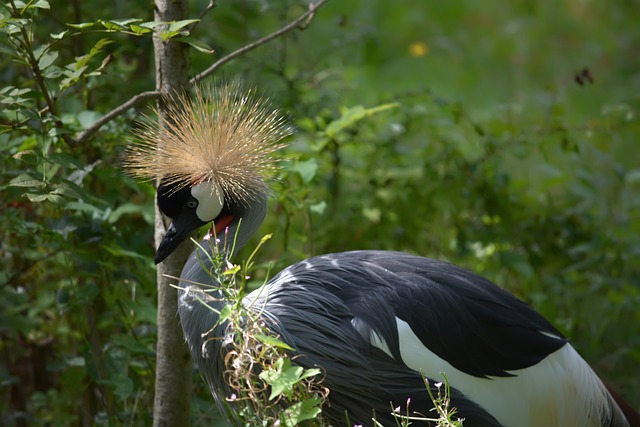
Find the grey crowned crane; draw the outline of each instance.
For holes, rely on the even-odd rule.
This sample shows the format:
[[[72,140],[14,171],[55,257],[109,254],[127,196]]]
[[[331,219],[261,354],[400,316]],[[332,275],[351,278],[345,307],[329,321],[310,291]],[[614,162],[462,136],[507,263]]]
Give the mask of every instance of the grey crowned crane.
[[[410,397],[410,411],[429,415],[433,406],[421,374],[426,375],[433,393],[444,372],[451,387],[451,403],[466,427],[481,426],[638,426],[635,413],[611,392],[556,328],[523,301],[486,279],[449,263],[403,253],[369,250],[315,256],[288,267],[244,300],[258,308],[273,333],[296,351],[295,363],[306,368],[317,367],[324,373],[323,385],[329,389],[328,402],[323,408],[323,418],[335,426],[344,425],[347,413],[352,425],[371,426],[373,413],[383,426],[396,425],[390,405],[404,405]],[[262,173],[273,166],[271,154],[282,146],[280,142],[288,131],[279,113],[258,97],[231,84],[221,89],[198,89],[193,101],[182,95],[168,99],[174,115],[164,129],[151,124],[138,133],[138,141],[130,151],[128,166],[135,176],[161,180],[156,196],[160,210],[173,220],[157,250],[155,262],[160,263],[197,228],[211,223],[211,230],[186,263],[180,277],[179,315],[186,340],[202,376],[220,406],[233,391],[224,380],[225,340],[204,338],[207,331],[223,336],[226,332],[218,321],[218,311],[226,304],[219,294],[203,293],[201,284],[216,284],[209,272],[212,246],[220,243],[211,236],[235,236],[235,250],[245,244],[263,222],[267,212],[268,190]]]

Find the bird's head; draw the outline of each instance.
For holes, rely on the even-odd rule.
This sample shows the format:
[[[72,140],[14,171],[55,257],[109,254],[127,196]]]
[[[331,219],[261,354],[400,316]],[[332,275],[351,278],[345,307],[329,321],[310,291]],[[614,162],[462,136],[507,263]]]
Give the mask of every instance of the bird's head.
[[[168,113],[160,126],[157,121],[146,120],[136,132],[136,140],[128,149],[125,165],[133,176],[158,180],[157,201],[160,211],[172,220],[156,252],[155,263],[161,262],[198,228],[211,223],[211,234],[233,236],[236,250],[242,246],[257,229],[266,216],[268,189],[265,181],[274,169],[275,159],[270,155],[285,144],[281,142],[290,132],[279,112],[270,108],[266,100],[257,96],[254,91],[243,91],[237,83],[216,87],[208,85],[196,88],[194,96],[178,95],[165,98]]]

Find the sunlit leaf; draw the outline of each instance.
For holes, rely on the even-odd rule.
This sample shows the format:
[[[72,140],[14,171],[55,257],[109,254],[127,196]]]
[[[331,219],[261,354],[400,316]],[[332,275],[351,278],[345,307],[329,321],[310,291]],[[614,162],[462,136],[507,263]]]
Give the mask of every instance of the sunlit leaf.
[[[182,34],[180,31],[162,31],[160,34],[161,39],[164,40],[168,40],[174,37],[178,36]]]
[[[37,178],[25,173],[24,173],[12,179],[9,183],[10,186],[21,187],[45,187],[46,183]]]
[[[180,36],[173,39],[181,42],[186,43],[193,47],[197,50],[204,53],[210,54],[216,52],[211,47],[202,41],[198,39],[188,36]]]
[[[188,20],[183,20],[179,21],[171,22],[169,26],[168,31],[172,32],[176,32],[189,25],[200,21],[197,19],[186,19]]]
[[[54,51],[48,51],[41,56],[38,62],[38,64],[39,68],[44,69],[48,68],[58,57],[58,53]]]
[[[93,22],[84,22],[86,23],[70,24],[65,24],[68,26],[72,28],[78,29],[82,29],[89,28],[95,25],[97,25]]]
[[[295,349],[278,339],[276,337],[258,334],[257,334],[253,336],[255,338],[261,342],[270,346],[281,348],[287,350],[294,351]]]
[[[299,425],[302,421],[314,419],[322,412],[320,406],[322,402],[320,398],[312,398],[296,403],[285,410],[282,416],[285,427],[294,427]]]
[[[309,206],[309,210],[313,213],[315,213],[319,215],[323,215],[326,210],[327,206],[326,200],[325,202],[324,200],[317,203],[313,204]]]
[[[314,157],[310,159],[296,162],[293,167],[293,170],[297,172],[301,178],[304,184],[311,182],[316,175],[318,167],[317,161]]]
[[[219,322],[224,322],[231,317],[234,311],[233,306],[230,304],[226,304],[228,305],[223,306],[219,314]]]
[[[364,118],[387,110],[393,108],[395,108],[399,105],[396,103],[390,103],[367,109],[362,106],[357,106],[343,109],[341,117],[329,123],[325,130],[326,135],[333,139],[340,132],[352,126],[356,123]]]
[[[289,397],[292,393],[292,388],[294,384],[298,382],[303,371],[303,368],[299,366],[292,366],[289,358],[282,357],[275,362],[275,369],[264,370],[259,376],[271,386],[271,393],[268,400],[272,400],[282,394]]]
[[[30,3],[30,7],[44,9],[50,9],[50,5],[48,1],[44,0],[37,0],[37,1]]]
[[[53,33],[49,35],[54,39],[59,40],[63,39],[66,35],[70,33],[69,30],[65,30],[59,33]]]
[[[131,25],[130,27],[132,31],[136,34],[140,35],[147,34],[152,32],[152,29],[138,25]]]

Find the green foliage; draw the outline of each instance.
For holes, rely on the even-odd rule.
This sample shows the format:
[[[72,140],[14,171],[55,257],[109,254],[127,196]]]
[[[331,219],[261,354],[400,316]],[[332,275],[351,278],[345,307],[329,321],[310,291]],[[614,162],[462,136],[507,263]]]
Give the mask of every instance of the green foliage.
[[[268,234],[260,241],[251,254],[241,265],[234,265],[228,255],[234,251],[222,245],[212,245],[210,253],[203,251],[209,258],[210,266],[205,269],[211,277],[213,285],[207,283],[197,284],[203,291],[202,304],[209,309],[218,311],[207,304],[210,293],[214,291],[219,292],[225,304],[218,314],[218,323],[202,334],[204,338],[214,340],[224,340],[224,375],[224,379],[234,393],[227,401],[227,418],[239,425],[249,426],[266,425],[281,425],[292,427],[304,422],[308,425],[322,425],[321,410],[328,392],[322,385],[321,369],[304,369],[293,362],[288,352],[294,350],[271,331],[262,317],[263,307],[255,305],[246,305],[247,285],[258,250],[272,237]],[[224,337],[218,335],[217,331],[225,331]]]
[[[395,418],[397,427],[407,427],[413,424],[414,421],[427,422],[436,427],[463,427],[464,420],[457,417],[457,409],[451,406],[450,395],[451,397],[451,388],[445,373],[441,373],[444,378],[444,382],[438,382],[434,384],[438,393],[434,395],[430,386],[428,378],[423,376],[424,383],[434,407],[432,408],[433,414],[422,414],[416,413],[411,410],[411,400],[408,399],[404,408],[400,406],[395,407],[391,406],[391,412]],[[374,421],[376,427],[385,427],[375,419]]]
[[[3,77],[12,79],[0,88],[0,147],[2,162],[0,188],[2,192],[0,262],[1,348],[7,365],[0,370],[2,381],[0,410],[3,424],[13,425],[148,424],[150,420],[149,402],[153,394],[155,329],[154,278],[150,260],[153,223],[151,206],[139,203],[153,194],[152,187],[139,187],[119,171],[118,143],[126,127],[121,123],[110,123],[99,140],[77,143],[72,135],[94,122],[100,114],[93,110],[93,90],[104,90],[109,84],[105,74],[120,62],[110,60],[114,40],[57,28],[46,23],[52,9],[46,1],[33,2],[8,1],[0,7],[0,47],[5,55],[0,62]],[[88,44],[85,52],[75,51],[81,41]]]
[[[263,230],[275,233],[267,251],[256,254],[252,287],[261,284],[273,260],[274,271],[312,254],[358,248],[403,250],[452,261],[489,277],[532,304],[566,334],[594,369],[636,407],[640,406],[640,330],[634,326],[640,323],[640,165],[636,145],[640,134],[637,42],[640,33],[632,3],[564,0],[559,2],[425,2],[329,1],[306,30],[264,46],[225,66],[225,76],[242,78],[259,87],[288,111],[299,131],[273,191],[275,198]],[[151,424],[155,331],[155,279],[151,259],[153,251],[153,188],[122,175],[119,155],[135,111],[102,127],[95,139],[74,143],[77,134],[133,95],[153,88],[151,30],[158,27],[149,3],[85,2],[58,3],[8,1],[0,4],[0,228],[0,344],[6,365],[0,368],[0,411],[3,425]],[[278,27],[305,9],[306,3],[293,0],[221,2],[200,23],[190,19],[161,28],[165,37],[191,44],[193,75],[221,56]],[[219,421],[207,389],[194,371],[193,424],[212,425]],[[192,2],[192,18],[206,7],[205,0]],[[585,67],[593,74],[593,84],[582,74]]]

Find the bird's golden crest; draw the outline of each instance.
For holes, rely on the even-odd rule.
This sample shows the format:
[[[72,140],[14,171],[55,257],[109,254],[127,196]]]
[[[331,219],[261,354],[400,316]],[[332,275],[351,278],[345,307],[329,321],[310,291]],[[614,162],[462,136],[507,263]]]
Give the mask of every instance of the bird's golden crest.
[[[196,87],[192,98],[185,94],[168,96],[164,99],[168,107],[168,118],[162,125],[148,117],[134,132],[134,142],[128,147],[124,166],[133,177],[153,180],[162,179],[167,183],[176,185],[175,190],[191,184],[207,181],[214,183],[227,195],[241,202],[248,201],[265,191],[265,178],[274,171],[276,159],[270,154],[286,145],[282,140],[292,132],[279,111],[270,107],[268,100],[257,95],[255,90],[243,90],[239,83],[231,83],[216,87],[211,83]]]

